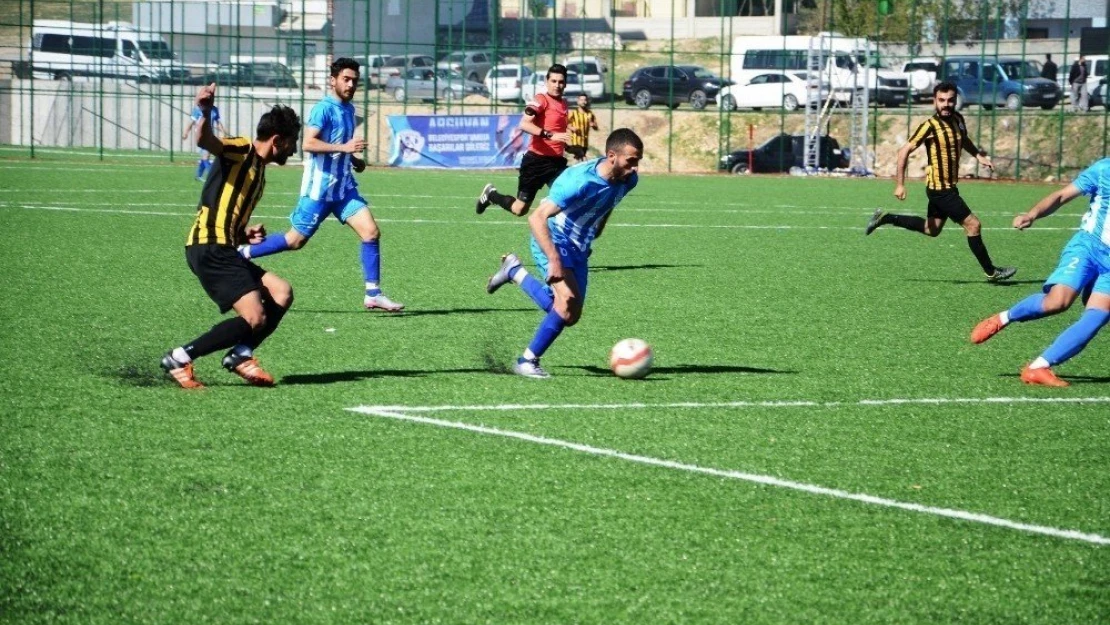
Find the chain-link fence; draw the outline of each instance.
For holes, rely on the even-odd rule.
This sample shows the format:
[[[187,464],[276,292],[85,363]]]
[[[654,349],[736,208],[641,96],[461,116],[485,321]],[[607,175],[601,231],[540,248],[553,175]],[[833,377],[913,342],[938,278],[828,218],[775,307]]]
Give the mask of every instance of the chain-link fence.
[[[31,157],[52,149],[91,152],[128,151],[173,160],[192,150],[185,132],[197,85],[217,81],[223,122],[229,133],[249,136],[260,113],[279,102],[305,112],[329,91],[327,64],[335,57],[352,56],[363,64],[361,89],[355,100],[371,163],[386,164],[390,151],[390,114],[515,114],[550,64],[561,61],[577,72],[577,88],[590,93],[602,130],[592,141],[595,155],[607,129],[632,127],[647,139],[646,171],[788,170],[803,163],[791,141],[775,141],[777,136],[829,135],[860,158],[854,173],[893,174],[896,151],[918,124],[933,113],[932,86],[942,79],[956,82],[971,137],[991,152],[998,177],[1029,179],[1066,178],[1107,152],[1110,135],[1106,82],[1109,47],[1106,1],[1001,0],[966,2],[867,0],[672,0],[547,2],[542,0],[316,0],[237,2],[172,0],[155,2],[0,0],[0,144]],[[1085,92],[1073,97],[1069,79],[1081,52],[1086,58]],[[765,162],[730,157],[734,150],[774,149]],[[426,71],[433,71],[427,93],[415,87]],[[1050,57],[1056,66],[1055,80],[1041,78]],[[924,159],[911,161],[911,175],[920,174]],[[845,164],[821,161],[821,168]]]

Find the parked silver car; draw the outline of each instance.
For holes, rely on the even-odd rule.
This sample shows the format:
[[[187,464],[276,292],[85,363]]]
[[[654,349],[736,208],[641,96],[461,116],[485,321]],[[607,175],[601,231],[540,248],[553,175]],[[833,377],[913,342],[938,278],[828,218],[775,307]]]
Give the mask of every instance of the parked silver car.
[[[490,93],[483,84],[467,80],[457,71],[446,69],[414,68],[406,71],[403,75],[389,78],[384,89],[400,103],[410,99],[423,100],[434,100],[443,99],[449,102],[461,99],[469,95],[478,95],[488,98]]]
[[[496,61],[494,56],[491,52],[472,50],[473,51],[451,52],[441,57],[436,64],[436,68],[454,70],[460,73],[472,82],[483,82]]]

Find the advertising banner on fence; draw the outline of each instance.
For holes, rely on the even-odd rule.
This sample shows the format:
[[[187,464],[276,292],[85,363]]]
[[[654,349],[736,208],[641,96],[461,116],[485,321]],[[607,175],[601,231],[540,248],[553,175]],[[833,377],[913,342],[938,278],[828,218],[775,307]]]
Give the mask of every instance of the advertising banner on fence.
[[[392,133],[389,165],[397,167],[486,169],[519,167],[522,158],[529,145],[530,136],[518,129],[521,114],[506,115],[390,115],[388,119]]]

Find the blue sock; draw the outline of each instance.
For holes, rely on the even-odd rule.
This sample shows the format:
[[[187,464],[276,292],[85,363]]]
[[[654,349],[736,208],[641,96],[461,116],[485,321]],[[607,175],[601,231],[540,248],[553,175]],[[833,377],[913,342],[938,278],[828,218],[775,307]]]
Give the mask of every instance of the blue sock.
[[[360,253],[361,262],[364,274],[365,282],[380,283],[380,248],[378,240],[373,241],[362,242]]]
[[[565,321],[554,311],[549,311],[540,324],[532,341],[529,346],[529,350],[536,355],[537,359],[546,351],[561,333],[565,326]]]
[[[546,312],[550,312],[553,305],[553,297],[546,286],[530,274],[528,274],[521,283],[520,287],[536,304],[540,309]]]
[[[1088,308],[1074,324],[1065,329],[1045,351],[1042,355],[1051,367],[1064,362],[1080,352],[1110,319],[1110,311]]]
[[[202,178],[206,170],[207,160],[203,158],[202,160],[198,160],[196,174],[196,178]]]
[[[284,233],[277,233],[268,236],[260,243],[249,246],[250,259],[254,259],[281,252],[288,250],[289,246]]]
[[[1046,315],[1043,310],[1043,302],[1045,298],[1045,294],[1040,293],[1029,296],[1016,304],[1008,311],[1010,320],[1020,322],[1038,319]]]

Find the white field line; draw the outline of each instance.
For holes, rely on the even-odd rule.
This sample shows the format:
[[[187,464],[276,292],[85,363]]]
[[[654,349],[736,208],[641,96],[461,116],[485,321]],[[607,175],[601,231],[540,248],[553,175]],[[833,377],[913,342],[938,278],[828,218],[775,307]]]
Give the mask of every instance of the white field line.
[[[715,225],[701,224],[651,224],[611,223],[611,227],[622,228],[697,229],[743,230],[861,230],[862,226],[784,225],[722,224]],[[125,209],[101,209],[71,206],[14,203],[14,202],[0,203],[0,209],[15,209],[72,212],[82,212],[127,215],[187,217],[191,219],[196,215],[191,212],[172,212],[144,211]],[[484,224],[520,226],[517,222],[492,221],[481,221],[473,219],[419,219],[376,218],[378,222],[393,223],[456,225],[475,225]],[[1039,226],[1027,231],[1075,231],[1076,227],[1047,227]],[[272,215],[259,213],[252,216],[259,219],[285,219],[289,215]],[[1017,231],[1009,227],[986,227],[982,229],[1000,231]],[[140,204],[146,206],[169,206],[172,204]],[[428,208],[414,206],[398,207],[394,206],[388,208]]]
[[[1099,545],[1110,545],[1110,537],[1090,533],[1019,522],[985,514],[890,500],[885,497],[856,493],[770,476],[676,462],[654,457],[633,454],[541,436],[454,421],[447,421],[406,413],[449,411],[595,410],[642,409],[646,407],[679,407],[683,409],[705,409],[709,407],[831,407],[851,405],[871,405],[999,403],[1110,403],[1110,397],[989,397],[981,399],[942,399],[862,400],[855,402],[820,402],[802,401],[780,402],[734,402],[712,403],[684,402],[656,404],[511,404],[476,406],[356,406],[348,411],[397,420],[502,437],[594,455],[615,458],[619,460],[759,484],[879,506],[1005,528],[1012,530]]]

